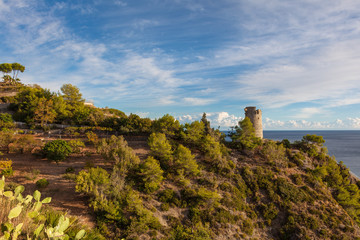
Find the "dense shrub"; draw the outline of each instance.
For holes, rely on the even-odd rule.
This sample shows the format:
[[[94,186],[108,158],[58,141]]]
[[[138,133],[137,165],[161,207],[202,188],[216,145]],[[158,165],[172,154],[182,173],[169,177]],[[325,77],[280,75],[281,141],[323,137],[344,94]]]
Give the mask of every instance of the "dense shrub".
[[[163,179],[163,170],[162,170],[158,161],[152,157],[148,157],[144,162],[139,165],[139,174],[142,182],[142,186],[145,192],[147,193],[151,193],[159,189],[161,183]]]
[[[108,139],[102,139],[97,145],[97,149],[100,154],[106,159],[110,161],[114,161],[116,165],[123,173],[127,172],[131,168],[137,166],[140,162],[139,158],[132,150],[128,145],[126,141],[123,136],[117,137],[113,135]]]
[[[234,127],[235,131],[230,136],[235,147],[242,150],[251,150],[255,148],[260,145],[261,145],[261,139],[257,137],[255,137],[255,130],[249,118],[245,116],[244,120],[240,121],[237,126]]]
[[[199,146],[204,135],[205,131],[205,125],[203,122],[199,121],[195,121],[191,123],[187,123],[183,126],[183,130],[180,134],[182,139],[188,144],[190,144],[194,146]]]
[[[7,159],[4,159],[0,160],[0,174],[3,176],[11,176],[13,175],[12,162],[12,161],[6,158]]]
[[[107,171],[101,168],[97,167],[98,168],[90,168],[88,171],[84,170],[80,171],[76,178],[76,191],[79,192],[88,193],[95,196],[103,193],[107,192],[107,189],[111,186],[109,185],[110,181],[110,176],[107,172]]]
[[[0,113],[0,128],[11,128],[15,127],[14,121],[13,120],[11,114],[7,113]]]
[[[151,152],[151,155],[160,160],[160,163],[163,169],[168,169],[173,165],[172,160],[173,162],[172,155],[173,153],[171,145],[167,139],[165,134],[161,133],[152,133],[149,138],[148,140],[148,144],[150,148]]]
[[[180,206],[180,202],[181,203],[179,198],[175,192],[174,190],[170,189],[165,189],[158,194],[158,198],[161,202],[170,204],[174,206]]]
[[[22,135],[19,137],[9,146],[11,151],[14,152],[19,152],[23,154],[23,153],[28,152],[32,152],[32,151],[34,148],[42,146],[42,143],[39,141],[35,139],[33,135]]]
[[[178,120],[177,120],[172,116],[168,114],[167,114],[162,117],[158,119],[154,120],[152,126],[153,132],[158,132],[163,133],[170,136],[173,136],[179,133],[180,128],[180,124]]]
[[[283,167],[287,166],[288,162],[288,160],[286,156],[286,151],[283,145],[281,144],[279,145],[277,144],[273,141],[267,141],[267,142],[263,144],[263,147],[261,151],[262,154],[266,159],[269,163],[273,163],[277,166],[279,167]]]
[[[202,223],[198,223],[194,226],[188,227],[180,224],[174,227],[170,234],[171,234],[169,240],[208,240],[213,239],[211,235],[211,231],[208,226],[204,226]]]
[[[72,151],[72,149],[65,140],[55,140],[45,144],[43,151],[45,155],[49,160],[53,160],[57,162],[61,161],[66,159]]]
[[[43,179],[39,179],[36,183],[36,186],[39,188],[44,188],[48,186],[49,184],[48,180],[44,178]]]
[[[72,152],[75,153],[80,153],[85,146],[84,142],[80,140],[70,140],[68,143],[68,145],[72,148]]]
[[[5,150],[8,154],[10,150],[9,146],[14,140],[14,133],[12,131],[6,130],[7,131],[4,130],[0,131],[0,148],[1,150]]]
[[[86,131],[87,143],[91,145],[96,145],[98,141],[98,138],[97,134],[91,131],[87,132]]]
[[[186,176],[199,174],[200,170],[199,171],[198,165],[195,159],[194,155],[192,155],[190,150],[182,145],[180,144],[174,153],[174,168],[179,172],[178,170],[183,170],[182,173]]]

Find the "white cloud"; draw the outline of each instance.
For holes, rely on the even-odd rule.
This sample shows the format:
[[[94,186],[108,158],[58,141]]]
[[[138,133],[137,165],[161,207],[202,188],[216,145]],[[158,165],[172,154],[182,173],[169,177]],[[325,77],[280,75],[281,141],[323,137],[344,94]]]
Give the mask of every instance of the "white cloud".
[[[185,104],[193,106],[201,106],[208,105],[214,102],[216,100],[212,99],[196,98],[191,97],[187,97],[183,99]]]
[[[124,1],[119,0],[115,0],[114,3],[116,5],[123,7],[127,6],[127,3]]]
[[[234,126],[238,124],[238,122],[242,120],[244,118],[236,116],[227,112],[207,112],[206,114],[207,118],[210,122],[212,127],[214,128],[218,128],[220,126],[222,130],[228,130],[229,128]],[[203,112],[190,115],[188,114],[176,117],[181,123],[197,121],[196,120],[201,120]]]
[[[296,114],[291,117],[298,119],[305,119],[313,117],[314,115],[321,114],[325,111],[324,110],[320,108],[310,107],[312,108],[304,108],[300,109],[300,111]]]
[[[267,117],[263,123],[264,130],[305,130],[312,129],[317,130],[322,129],[326,130],[327,129],[331,130],[332,129],[356,129],[360,128],[360,118],[355,118],[337,119],[334,121],[318,121],[296,120],[286,120],[288,121],[274,120]]]
[[[145,19],[138,19],[134,21],[132,25],[133,25],[134,28],[140,30],[144,30],[145,28],[155,26],[159,24],[157,21]]]

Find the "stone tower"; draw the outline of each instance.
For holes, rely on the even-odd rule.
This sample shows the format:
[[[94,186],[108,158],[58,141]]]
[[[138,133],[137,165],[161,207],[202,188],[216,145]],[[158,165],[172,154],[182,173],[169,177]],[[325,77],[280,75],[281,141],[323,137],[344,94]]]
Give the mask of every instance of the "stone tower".
[[[255,131],[255,136],[261,138],[263,138],[263,134],[262,119],[262,113],[260,109],[257,109],[256,111],[256,107],[250,106],[252,107],[247,107],[243,110],[245,110],[245,117],[248,117],[251,121],[254,127]]]

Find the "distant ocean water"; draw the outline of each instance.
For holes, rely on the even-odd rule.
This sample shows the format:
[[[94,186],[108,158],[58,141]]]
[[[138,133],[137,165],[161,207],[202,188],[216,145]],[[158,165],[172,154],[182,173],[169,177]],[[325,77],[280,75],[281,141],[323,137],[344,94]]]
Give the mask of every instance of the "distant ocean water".
[[[324,137],[325,143],[324,145],[328,148],[329,155],[334,156],[338,162],[343,161],[345,165],[349,168],[352,173],[359,177],[360,177],[360,130],[334,130],[312,131],[272,131],[268,130],[264,132],[264,138],[269,139],[276,140],[280,140],[287,139],[291,142],[303,139],[301,138],[307,134],[314,134],[319,135]]]

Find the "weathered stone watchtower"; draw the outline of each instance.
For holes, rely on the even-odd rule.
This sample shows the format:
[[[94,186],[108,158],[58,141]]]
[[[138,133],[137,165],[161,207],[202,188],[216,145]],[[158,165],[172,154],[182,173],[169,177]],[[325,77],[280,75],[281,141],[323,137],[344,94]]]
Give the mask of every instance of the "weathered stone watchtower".
[[[245,117],[248,117],[252,123],[254,127],[255,131],[255,136],[261,138],[263,138],[263,134],[262,119],[262,113],[260,109],[257,109],[256,111],[256,107],[250,106],[252,107],[247,107],[244,109],[245,113]]]

